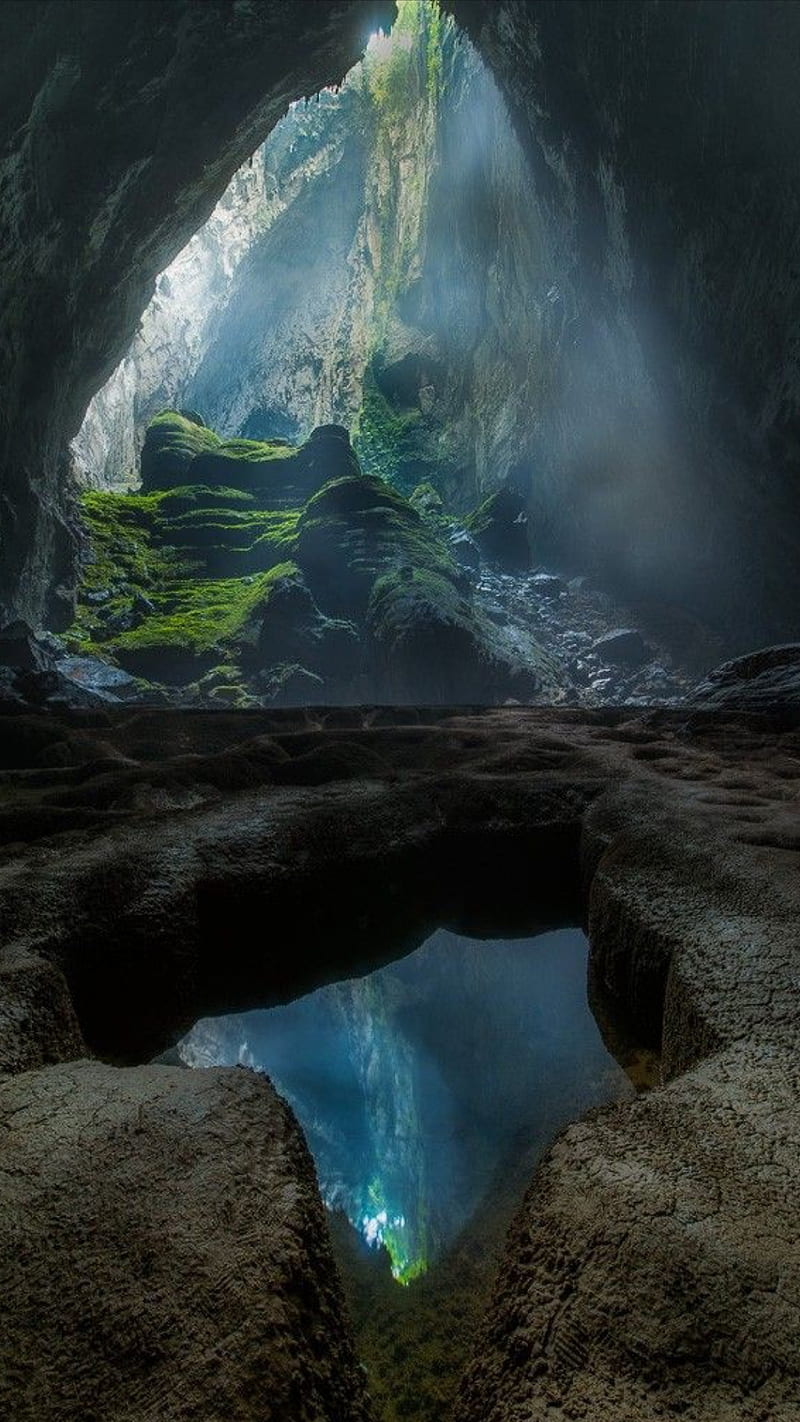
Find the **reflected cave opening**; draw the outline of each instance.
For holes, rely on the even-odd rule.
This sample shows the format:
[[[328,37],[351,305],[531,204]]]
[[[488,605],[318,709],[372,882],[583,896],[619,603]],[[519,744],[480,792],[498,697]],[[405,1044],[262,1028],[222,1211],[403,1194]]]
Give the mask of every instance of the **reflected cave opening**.
[[[605,1006],[595,990],[587,993],[587,939],[578,928],[562,928],[528,937],[477,939],[439,928],[412,953],[360,977],[330,984],[282,1006],[199,1021],[177,1046],[178,1059],[192,1067],[239,1065],[265,1072],[293,1109],[310,1147],[377,1417],[430,1419],[446,1416],[497,1266],[505,1235],[540,1157],[562,1129],[591,1109],[628,1098],[651,1085],[656,1058],[652,1052],[620,1053],[625,1071],[606,1046],[624,1039],[602,1016]]]

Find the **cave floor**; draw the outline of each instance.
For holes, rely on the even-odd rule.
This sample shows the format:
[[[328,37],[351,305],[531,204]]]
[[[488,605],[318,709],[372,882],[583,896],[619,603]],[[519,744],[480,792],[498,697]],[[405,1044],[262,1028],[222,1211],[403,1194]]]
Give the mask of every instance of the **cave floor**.
[[[476,937],[531,932],[582,918],[588,925],[594,979],[643,1041],[661,1049],[662,1085],[645,1096],[597,1110],[562,1133],[539,1166],[509,1235],[496,1283],[454,1410],[458,1422],[583,1418],[634,1422],[679,1415],[691,1421],[795,1419],[800,1379],[800,1085],[797,1006],[800,731],[791,722],[680,711],[374,708],[189,714],[134,708],[3,717],[0,817],[2,1230],[0,1408],[13,1419],[263,1417],[308,1419],[370,1416],[306,1149],[291,1117],[261,1078],[236,1068],[200,1073],[142,1064],[172,1044],[199,1017],[279,1001],[409,951],[439,924]]]

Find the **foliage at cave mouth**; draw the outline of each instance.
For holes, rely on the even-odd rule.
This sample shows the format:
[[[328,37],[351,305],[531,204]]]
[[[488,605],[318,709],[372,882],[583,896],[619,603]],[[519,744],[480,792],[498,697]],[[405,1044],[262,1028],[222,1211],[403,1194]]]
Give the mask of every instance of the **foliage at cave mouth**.
[[[146,699],[169,697],[180,704],[249,705],[307,703],[494,701],[534,695],[541,681],[535,654],[522,657],[499,646],[491,624],[474,602],[472,579],[460,559],[463,543],[476,547],[462,526],[445,513],[425,485],[407,498],[386,481],[363,473],[345,428],[321,426],[300,446],[283,441],[223,440],[194,411],[164,411],[150,423],[142,452],[140,493],[89,491],[82,496],[87,533],[77,617],[67,636],[67,651],[90,673],[95,657],[118,669],[114,694]]]
[[[136,484],[141,447],[149,420],[167,406],[196,409],[228,436],[302,442],[318,424],[337,423],[349,427],[364,471],[384,478],[408,496],[420,482],[431,482],[453,507],[464,511],[513,473],[527,481],[533,460],[531,420],[551,365],[545,350],[552,342],[553,284],[524,157],[493,79],[468,40],[432,0],[402,0],[391,35],[375,34],[342,86],[295,104],[233,181],[207,223],[160,278],[128,355],[90,406],[73,450],[81,481],[97,487],[129,487]]]

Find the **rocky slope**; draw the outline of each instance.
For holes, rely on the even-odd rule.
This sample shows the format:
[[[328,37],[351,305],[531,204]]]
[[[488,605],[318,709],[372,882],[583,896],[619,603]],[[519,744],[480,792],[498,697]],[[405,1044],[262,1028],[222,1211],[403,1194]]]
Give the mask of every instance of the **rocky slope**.
[[[498,702],[513,694],[527,699],[540,689],[549,660],[532,642],[524,660],[512,647],[502,648],[472,595],[471,578],[454,556],[448,521],[427,519],[386,481],[362,474],[345,429],[334,425],[317,428],[301,447],[273,441],[222,440],[197,418],[167,410],[149,425],[142,454],[142,493],[134,495],[96,492],[83,499],[89,531],[77,618],[64,645],[79,656],[62,662],[72,676],[90,678],[95,688],[142,699],[164,698],[163,683],[180,704],[349,703],[357,701]],[[128,676],[108,688],[105,668],[86,659],[97,655]]]
[[[465,520],[448,513],[430,483],[419,484],[408,500],[381,477],[364,477],[343,427],[321,427],[300,447],[281,441],[220,440],[197,416],[164,411],[148,426],[141,458],[141,494],[94,491],[80,501],[87,527],[76,621],[54,648],[58,675],[96,695],[193,705],[456,701],[597,704],[676,702],[720,655],[714,638],[676,609],[657,605],[624,606],[586,578],[568,579],[531,567],[522,499],[507,487],[489,496]],[[4,639],[8,661],[15,645],[9,632]]]

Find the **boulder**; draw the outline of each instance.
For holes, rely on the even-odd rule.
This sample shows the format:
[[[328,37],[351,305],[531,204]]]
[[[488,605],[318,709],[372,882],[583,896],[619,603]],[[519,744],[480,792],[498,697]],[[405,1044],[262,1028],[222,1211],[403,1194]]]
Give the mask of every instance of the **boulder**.
[[[480,549],[474,538],[464,530],[459,530],[450,537],[448,544],[449,551],[461,566],[477,571],[480,569],[482,559]]]
[[[360,656],[360,642],[356,628],[351,622],[327,617],[322,614],[299,570],[295,569],[279,578],[274,584],[263,616],[258,639],[258,656],[263,666],[269,667],[282,663],[297,663],[321,676],[345,682],[356,673]]]
[[[530,582],[534,591],[541,596],[548,598],[556,598],[567,591],[567,584],[564,579],[556,575],[541,572],[534,575]]]
[[[52,665],[53,658],[49,650],[45,647],[29,625],[23,621],[18,620],[6,624],[0,631],[0,665],[28,671],[44,671]]]
[[[449,581],[428,570],[404,570],[378,578],[373,589],[367,615],[367,631],[379,698],[392,702],[437,704],[503,701],[509,694],[529,698],[539,686],[534,672],[513,663],[493,647],[489,627],[477,617],[471,605]]]
[[[649,659],[651,652],[641,633],[637,629],[625,628],[617,628],[603,635],[592,644],[591,651],[605,663],[635,667],[641,665]]]
[[[414,570],[427,570],[455,586],[459,572],[443,541],[432,526],[423,520],[410,502],[383,480],[358,474],[330,482],[309,500],[298,522],[295,556],[322,611],[358,621],[365,615],[373,585],[378,577],[404,566]]]
[[[690,704],[723,710],[732,709],[757,712],[769,712],[790,707],[800,708],[800,643],[790,643],[762,648],[727,662],[710,672],[689,695],[687,699]]]
[[[266,702],[276,706],[298,706],[326,704],[325,683],[322,677],[298,664],[283,663],[272,667],[261,673],[257,679],[257,684]]]
[[[466,528],[475,540],[483,554],[510,571],[528,570],[531,561],[527,530],[527,516],[524,502],[519,494],[505,487],[488,496],[466,520]]]
[[[201,452],[214,448],[221,443],[218,435],[193,416],[174,411],[163,411],[150,422],[145,435],[141,458],[142,491],[147,492],[157,489],[165,489],[193,482],[188,476],[189,466]]]

